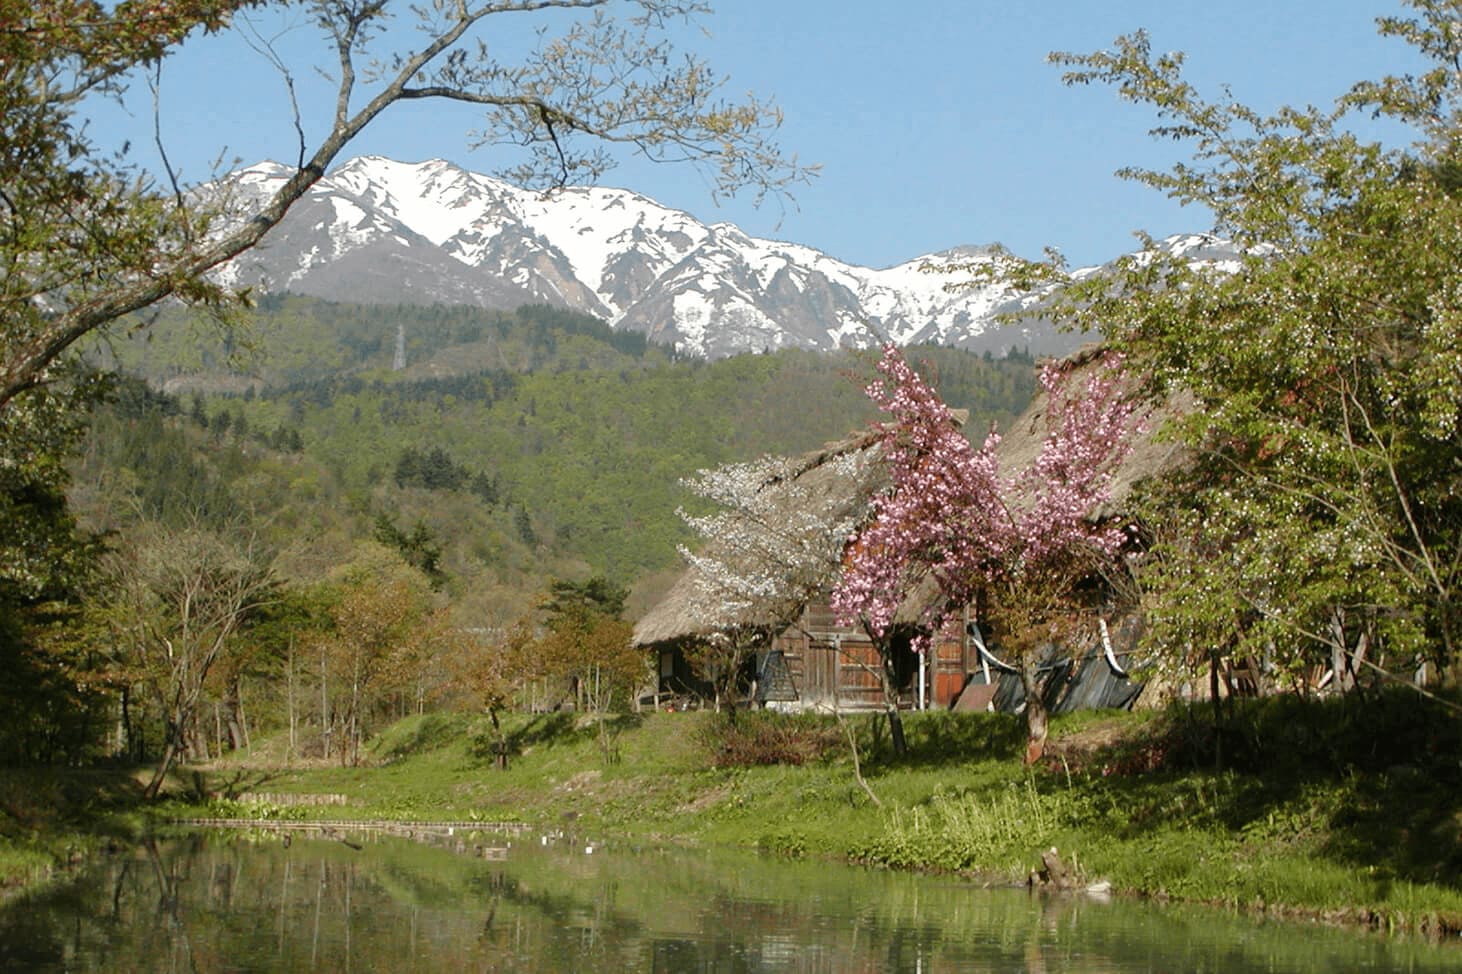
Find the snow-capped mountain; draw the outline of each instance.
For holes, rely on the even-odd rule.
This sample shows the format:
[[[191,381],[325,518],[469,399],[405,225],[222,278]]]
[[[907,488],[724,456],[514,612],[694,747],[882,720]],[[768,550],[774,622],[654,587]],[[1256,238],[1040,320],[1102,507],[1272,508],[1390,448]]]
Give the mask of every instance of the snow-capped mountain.
[[[570,307],[706,358],[792,346],[821,350],[875,344],[883,336],[901,344],[926,341],[1000,351],[1019,344],[1038,354],[1068,350],[1079,340],[1037,320],[1013,329],[993,323],[998,312],[1032,304],[1032,297],[1004,287],[945,289],[964,276],[921,272],[925,264],[982,260],[979,247],[922,255],[892,268],[874,269],[847,264],[806,246],[754,238],[728,223],[707,225],[634,192],[605,188],[567,188],[548,194],[526,190],[439,160],[410,165],[375,156],[349,160],[319,182],[254,249],[220,271],[227,283],[357,302],[470,304],[500,309],[537,301]],[[240,214],[283,182],[291,170],[268,162],[232,173],[223,182]]]

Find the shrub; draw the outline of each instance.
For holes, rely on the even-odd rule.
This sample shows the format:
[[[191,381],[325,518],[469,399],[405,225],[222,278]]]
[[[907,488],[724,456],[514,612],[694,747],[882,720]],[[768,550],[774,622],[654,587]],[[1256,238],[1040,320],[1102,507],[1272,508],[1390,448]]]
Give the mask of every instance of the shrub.
[[[841,740],[837,727],[818,715],[789,715],[766,711],[746,711],[727,714],[703,724],[699,733],[701,743],[710,751],[712,764],[717,767],[740,767],[764,765],[800,765],[820,759],[830,751],[839,747]]]

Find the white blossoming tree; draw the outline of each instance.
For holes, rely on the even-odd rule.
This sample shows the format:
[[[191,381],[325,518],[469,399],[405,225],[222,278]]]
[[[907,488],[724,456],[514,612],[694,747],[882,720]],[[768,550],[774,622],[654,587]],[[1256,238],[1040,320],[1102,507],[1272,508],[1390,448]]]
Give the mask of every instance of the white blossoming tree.
[[[689,565],[697,615],[709,635],[696,663],[717,687],[718,695],[727,699],[750,651],[792,620],[803,605],[825,593],[839,571],[844,547],[866,513],[870,464],[877,462],[863,442],[805,459],[769,457],[701,471],[685,485],[715,507],[710,513],[698,514],[682,508],[678,513],[703,540],[700,550],[680,549]]]

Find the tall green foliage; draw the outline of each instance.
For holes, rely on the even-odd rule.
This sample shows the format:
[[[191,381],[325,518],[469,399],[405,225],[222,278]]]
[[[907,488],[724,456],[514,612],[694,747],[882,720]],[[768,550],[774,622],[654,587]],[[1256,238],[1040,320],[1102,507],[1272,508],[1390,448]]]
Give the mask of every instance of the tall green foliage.
[[[1120,262],[1115,280],[1067,281],[1060,308],[1076,325],[1095,326],[1139,368],[1150,372],[1156,394],[1192,395],[1193,409],[1172,431],[1195,451],[1188,475],[1154,491],[1147,511],[1159,554],[1146,576],[1157,641],[1177,654],[1260,654],[1293,667],[1333,660],[1338,674],[1383,652],[1391,665],[1456,661],[1459,635],[1458,585],[1462,580],[1462,429],[1462,284],[1456,257],[1462,246],[1462,81],[1462,5],[1452,0],[1407,0],[1414,16],[1379,19],[1381,33],[1408,41],[1427,69],[1357,84],[1330,109],[1285,107],[1268,116],[1231,100],[1207,101],[1181,77],[1182,55],[1153,53],[1145,33],[1119,38],[1114,49],[1087,55],[1053,54],[1071,84],[1108,83],[1125,99],[1150,106],[1160,120],[1154,133],[1191,146],[1191,159],[1167,171],[1127,170],[1124,175],[1213,212],[1217,231],[1242,249],[1228,268],[1198,267],[1150,242],[1143,253]],[[1403,149],[1364,140],[1346,126],[1358,111],[1410,126],[1418,141]]]
[[[104,384],[94,375],[74,375],[65,385],[38,391],[0,413],[0,700],[8,704],[0,709],[0,764],[77,760],[91,753],[99,726],[99,681],[88,679],[88,649],[72,636],[83,592],[89,582],[97,545],[95,536],[79,526],[66,501],[71,480],[67,457],[84,432],[85,409]]]
[[[336,593],[329,610],[331,625],[313,647],[323,656],[321,697],[330,701],[324,718],[327,739],[324,748],[328,754],[330,730],[338,731],[337,745],[342,762],[359,763],[361,744],[392,695],[414,697],[413,690],[424,689],[424,677],[433,670],[432,659],[451,635],[436,613],[427,578],[383,547],[363,545],[354,560],[340,569],[331,580]]]

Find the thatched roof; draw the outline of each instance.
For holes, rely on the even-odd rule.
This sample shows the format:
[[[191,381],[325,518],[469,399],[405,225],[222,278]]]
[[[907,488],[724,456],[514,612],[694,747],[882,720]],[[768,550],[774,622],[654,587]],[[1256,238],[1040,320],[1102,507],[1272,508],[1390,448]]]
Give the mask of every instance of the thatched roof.
[[[872,497],[887,485],[886,471],[877,457],[881,449],[879,434],[866,430],[786,462],[785,468],[759,486],[758,509],[771,517],[784,536],[777,540],[797,544],[803,551],[801,576],[774,595],[727,607],[704,569],[696,564],[689,566],[662,600],[636,624],[634,638],[637,645],[696,638],[741,629],[775,630],[787,624],[810,598],[829,589],[841,566],[842,550],[852,529],[861,521]],[[733,565],[757,559],[759,554],[736,550],[729,536],[710,540],[700,556]],[[844,530],[828,530],[827,525],[845,525]]]
[[[1142,425],[1135,431],[1131,450],[1113,474],[1109,502],[1100,510],[1092,512],[1092,516],[1102,518],[1118,515],[1123,511],[1135,485],[1142,480],[1177,469],[1186,463],[1188,454],[1183,446],[1170,442],[1160,442],[1157,435],[1168,419],[1185,414],[1193,409],[1192,396],[1181,391],[1159,402],[1145,403],[1136,411]],[[1030,466],[1037,458],[1047,435],[1046,421],[1048,399],[1044,392],[1038,392],[1034,400],[1008,430],[1001,430],[1002,438],[997,448],[1002,474],[1009,477]],[[1068,374],[1068,381],[1079,381],[1099,365],[1104,349],[1098,345],[1089,345],[1061,361],[1058,367]],[[1142,397],[1141,378],[1129,376],[1127,394]]]

